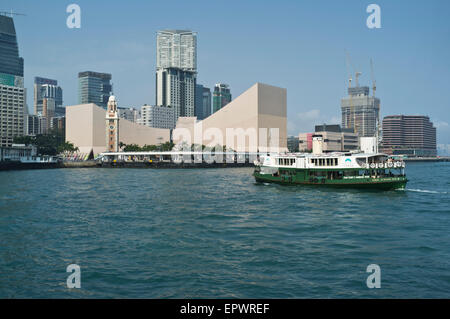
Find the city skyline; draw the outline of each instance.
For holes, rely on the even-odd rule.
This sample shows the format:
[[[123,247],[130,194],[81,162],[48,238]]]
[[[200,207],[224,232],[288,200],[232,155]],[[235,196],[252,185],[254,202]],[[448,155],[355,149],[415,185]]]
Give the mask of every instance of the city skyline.
[[[450,144],[449,114],[446,110],[450,98],[440,93],[445,91],[449,75],[449,44],[443,41],[450,33],[445,14],[450,4],[437,1],[425,4],[378,1],[382,11],[382,28],[370,30],[365,25],[367,4],[360,1],[351,1],[344,10],[337,3],[301,4],[291,1],[261,5],[259,9],[254,9],[252,0],[239,5],[231,26],[228,21],[232,16],[226,12],[214,18],[198,19],[198,14],[180,1],[170,20],[155,13],[169,7],[165,4],[134,1],[128,4],[108,4],[108,14],[116,21],[121,15],[126,17],[126,24],[95,21],[105,11],[100,9],[105,2],[78,1],[82,11],[82,24],[79,30],[66,28],[65,21],[68,15],[65,11],[66,4],[51,4],[44,1],[38,4],[21,1],[6,1],[3,8],[26,13],[27,17],[17,17],[15,21],[20,55],[25,61],[25,86],[28,90],[27,99],[28,109],[32,108],[31,84],[35,75],[57,79],[64,91],[64,105],[76,104],[77,86],[77,73],[86,69],[113,74],[115,93],[122,105],[138,106],[154,101],[154,72],[156,65],[156,31],[164,29],[194,29],[198,35],[198,82],[210,88],[217,82],[228,82],[237,96],[251,83],[260,82],[284,86],[288,91],[288,134],[310,131],[314,125],[326,122],[331,124],[340,123],[339,100],[346,96],[347,72],[345,62],[345,50],[349,51],[353,63],[363,74],[360,78],[361,85],[371,85],[369,59],[373,58],[378,89],[376,94],[381,100],[380,118],[394,114],[428,115],[438,128],[438,143]],[[45,41],[40,50],[32,50],[38,41],[43,42],[35,33],[52,31],[54,41]],[[203,2],[197,4],[209,11],[224,5]],[[261,23],[270,18],[277,23],[267,24]],[[309,16],[322,16],[317,22]],[[101,46],[97,38],[107,39]],[[150,15],[150,19],[141,20],[143,15]],[[142,8],[138,13],[134,8],[138,6]],[[409,12],[402,10],[406,4]],[[283,45],[286,50],[276,50]],[[90,47],[96,50],[85,50]]]

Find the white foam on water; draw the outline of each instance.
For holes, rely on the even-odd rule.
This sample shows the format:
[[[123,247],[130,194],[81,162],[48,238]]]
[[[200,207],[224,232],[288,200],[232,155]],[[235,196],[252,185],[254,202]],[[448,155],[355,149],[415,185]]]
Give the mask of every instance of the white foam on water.
[[[424,193],[441,194],[448,194],[448,192],[441,192],[429,190],[415,189],[405,189],[406,191],[417,192]]]

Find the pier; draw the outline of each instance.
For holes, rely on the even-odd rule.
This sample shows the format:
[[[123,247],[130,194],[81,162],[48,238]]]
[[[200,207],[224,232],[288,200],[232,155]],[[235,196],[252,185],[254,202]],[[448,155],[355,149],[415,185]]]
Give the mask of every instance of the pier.
[[[412,158],[404,158],[402,159],[406,162],[450,162],[450,157],[416,157]]]
[[[215,152],[168,151],[164,152],[111,152],[101,153],[97,159],[97,165],[101,167],[155,168],[216,168],[239,167],[249,167],[254,165],[254,161],[259,158],[259,153],[245,152]]]

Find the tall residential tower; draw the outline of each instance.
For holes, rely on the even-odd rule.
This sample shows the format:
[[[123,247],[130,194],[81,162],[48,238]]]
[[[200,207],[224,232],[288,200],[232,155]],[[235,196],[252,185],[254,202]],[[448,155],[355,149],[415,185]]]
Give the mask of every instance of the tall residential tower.
[[[175,113],[175,121],[181,116],[194,116],[195,104],[195,96],[197,65],[197,33],[187,30],[163,30],[157,32],[157,54],[156,87],[156,106],[173,108]]]

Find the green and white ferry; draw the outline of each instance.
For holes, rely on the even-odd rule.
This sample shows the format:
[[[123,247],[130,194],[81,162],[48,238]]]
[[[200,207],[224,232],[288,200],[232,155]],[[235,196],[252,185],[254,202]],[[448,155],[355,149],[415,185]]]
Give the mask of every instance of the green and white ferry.
[[[314,154],[308,153],[295,153],[275,154],[264,156],[260,156],[259,160],[255,162],[255,167],[254,176],[257,182],[262,182],[298,185],[312,185],[336,187],[346,187],[380,189],[383,190],[404,189],[407,183],[407,179],[405,173],[405,161],[396,159],[382,153],[377,153],[369,154],[356,151],[352,152],[341,152]]]

